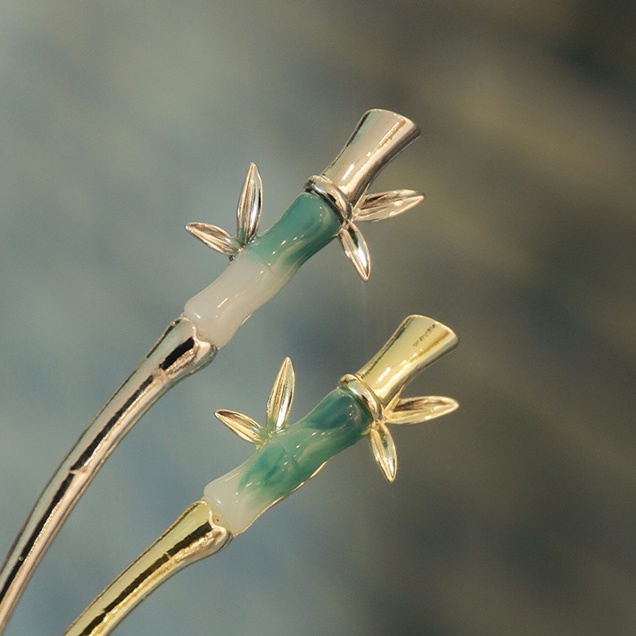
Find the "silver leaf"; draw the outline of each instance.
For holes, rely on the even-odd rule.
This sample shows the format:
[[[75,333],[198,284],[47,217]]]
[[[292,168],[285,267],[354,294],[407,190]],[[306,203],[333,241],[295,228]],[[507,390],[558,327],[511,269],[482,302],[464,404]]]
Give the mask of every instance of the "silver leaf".
[[[233,256],[239,251],[240,246],[236,238],[232,237],[224,230],[216,226],[204,223],[193,222],[186,225],[187,231],[209,247],[219,252],[228,256]]]
[[[295,376],[293,366],[290,358],[285,358],[272,388],[267,404],[267,429],[272,432],[282,429],[287,420],[293,399],[295,383]]]
[[[339,237],[344,249],[346,255],[353,264],[359,274],[365,282],[369,278],[371,269],[370,257],[367,245],[361,233],[352,222],[342,228],[340,232]]]
[[[255,234],[259,224],[262,206],[262,179],[259,170],[255,164],[251,163],[240,195],[237,210],[237,237],[240,245],[243,246],[247,244]]]
[[[399,215],[414,207],[424,200],[424,195],[418,192],[411,190],[394,190],[368,195],[363,198],[361,203],[354,211],[353,216],[355,220],[362,221],[379,221]]]

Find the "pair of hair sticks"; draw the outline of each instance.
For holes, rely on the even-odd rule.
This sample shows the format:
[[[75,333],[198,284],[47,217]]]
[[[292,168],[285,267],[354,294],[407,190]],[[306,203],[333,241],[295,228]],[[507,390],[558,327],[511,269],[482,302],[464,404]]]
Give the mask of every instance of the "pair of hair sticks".
[[[387,163],[420,135],[416,124],[395,113],[377,109],[366,112],[341,152],[321,175],[310,177],[302,192],[278,222],[264,234],[257,235],[262,203],[262,181],[256,165],[251,164],[238,203],[236,236],[206,223],[191,223],[186,228],[208,246],[230,257],[230,264],[217,280],[187,302],[183,311],[89,425],[51,479],[15,541],[0,573],[0,635],[5,627],[34,570],[80,496],[118,443],[153,403],[181,379],[206,366],[249,316],[282,288],[305,261],[336,237],[364,281],[370,274],[370,254],[356,223],[382,220],[400,214],[421,202],[424,196],[408,189],[368,194],[370,184]],[[458,339],[447,326],[424,316],[408,316],[378,353],[357,372],[343,376],[336,387],[309,414],[294,424],[287,423],[294,392],[295,377],[291,360],[284,360],[267,401],[265,426],[238,412],[220,409],[215,416],[240,437],[256,445],[256,452],[238,468],[208,484],[201,499],[190,505],[163,535],[145,551],[89,605],[65,633],[69,636],[108,635],[149,593],[184,566],[218,552],[249,527],[259,515],[311,479],[331,457],[366,436],[376,460],[388,481],[394,481],[397,465],[395,446],[387,425],[421,423],[457,409],[457,401],[441,396],[401,398],[402,389],[417,373],[456,346]]]

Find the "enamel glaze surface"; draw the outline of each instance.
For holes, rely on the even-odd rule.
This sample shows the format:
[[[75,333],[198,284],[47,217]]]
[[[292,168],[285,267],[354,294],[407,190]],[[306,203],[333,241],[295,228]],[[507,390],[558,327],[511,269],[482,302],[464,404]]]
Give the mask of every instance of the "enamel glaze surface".
[[[329,204],[319,196],[305,192],[298,196],[287,211],[275,225],[262,236],[257,238],[247,248],[274,272],[279,276],[289,279],[304,262],[330,242],[340,232],[340,221]]]
[[[187,302],[184,309],[184,315],[195,323],[205,337],[218,348],[224,346],[233,336],[241,325],[252,313],[275,295],[286,281],[276,276],[261,262],[246,250],[238,256],[214,282]]]
[[[368,430],[372,420],[370,414],[348,390],[340,388],[328,394],[315,409],[297,423],[281,431],[268,440],[243,464],[226,475],[208,484],[204,493],[207,500],[229,530],[236,535],[248,528],[257,517],[278,501],[287,496],[309,479],[334,455],[357,442]]]
[[[340,230],[340,221],[329,205],[317,195],[304,193],[299,196],[276,224],[262,236],[254,239],[213,283],[186,303],[183,314],[194,322],[217,348],[224,346],[253,312],[267,302],[285,285],[304,262],[332,240]]]

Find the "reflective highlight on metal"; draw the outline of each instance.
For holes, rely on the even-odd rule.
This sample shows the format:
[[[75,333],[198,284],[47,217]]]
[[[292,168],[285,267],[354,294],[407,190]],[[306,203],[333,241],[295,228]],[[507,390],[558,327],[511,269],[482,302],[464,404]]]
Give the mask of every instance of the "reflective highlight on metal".
[[[378,354],[361,369],[355,375],[377,399],[383,410],[389,407],[407,383],[423,369],[457,346],[458,339],[454,332],[439,322],[423,316],[410,316],[403,322],[395,333]]]
[[[368,432],[368,437],[372,452],[386,479],[390,482],[394,481],[398,467],[396,448],[387,424],[398,425],[424,422],[457,409],[459,404],[451,398],[433,396],[400,399],[400,395],[405,385],[423,369],[457,346],[458,339],[454,332],[439,322],[423,316],[411,316],[404,320],[392,337],[373,359],[355,374],[347,374],[340,380],[340,385],[356,394],[372,413],[374,420]]]
[[[401,325],[392,337],[377,355],[355,374],[346,374],[340,381],[340,385],[349,389],[362,401],[372,414],[375,420],[385,420],[397,405],[396,401],[405,385],[423,369],[431,364],[458,345],[458,338],[449,328],[434,320],[421,316],[409,316]]]
[[[306,191],[322,197],[337,214],[341,223],[339,238],[346,255],[365,282],[371,274],[371,262],[367,244],[354,221],[378,221],[403,213],[421,202],[425,198],[422,194],[409,190],[398,190],[368,195],[367,190],[371,182],[383,168],[407,146],[419,136],[419,129],[413,122],[402,116],[385,110],[373,109],[365,114],[347,143],[336,158],[320,175],[311,177],[305,184]]]
[[[208,504],[202,500],[194,503],[185,510],[180,517],[105,590],[90,604],[65,633],[68,636],[102,636],[109,633],[147,596],[162,583],[187,565],[214,554],[229,544],[233,537],[225,528],[215,523],[214,513]]]
[[[371,182],[386,165],[391,160],[419,136],[419,129],[412,121],[405,117],[386,110],[374,109],[365,113],[348,141],[337,157],[321,174],[339,189],[354,207],[366,192]]]
[[[97,415],[49,482],[15,542],[0,573],[0,634],[4,628],[33,571],[74,505],[117,444],[150,406],[177,381],[209,363],[218,349],[226,344],[247,318],[281,289],[305,261],[337,236],[360,275],[366,280],[370,273],[370,260],[366,244],[354,221],[378,221],[406,211],[421,201],[423,195],[406,189],[367,196],[367,188],[380,171],[419,134],[416,126],[406,118],[388,111],[372,110],[364,115],[347,144],[321,176],[310,181],[309,191],[303,191],[279,221],[260,237],[257,232],[262,206],[262,179],[255,165],[250,165],[237,206],[235,237],[215,226],[203,223],[189,224],[188,230],[207,245],[231,258],[231,263],[216,281],[186,303],[182,317],[173,323],[145,359]]]
[[[353,218],[353,206],[351,202],[342,191],[333,182],[323,175],[316,175],[309,178],[305,185],[305,190],[316,194],[327,201],[337,214],[342,224],[348,223]]]
[[[12,610],[42,557],[73,507],[100,468],[119,442],[149,407],[162,395],[181,379],[208,364],[216,354],[216,348],[200,338],[194,323],[182,317],[172,323],[152,349],[92,421],[50,480],[13,545],[4,563],[0,580],[0,592],[2,615],[0,631],[5,627]]]
[[[357,373],[348,375],[311,412],[294,424],[287,423],[294,392],[295,375],[289,358],[284,361],[271,390],[266,409],[265,426],[261,426],[250,417],[233,411],[217,411],[217,417],[242,439],[256,445],[257,450],[246,462],[206,486],[203,500],[191,505],[173,526],[98,597],[66,632],[67,636],[105,636],[146,596],[174,573],[189,563],[214,553],[226,545],[232,537],[244,532],[263,512],[295,491],[320,471],[331,458],[366,436],[379,466],[389,481],[394,480],[397,467],[395,445],[386,424],[409,424],[434,418],[454,410],[458,405],[452,398],[426,397],[400,399],[403,388],[422,369],[456,346],[457,338],[451,330],[438,322],[422,316],[410,316],[404,321],[378,354]],[[206,537],[205,541],[196,539],[200,533]]]

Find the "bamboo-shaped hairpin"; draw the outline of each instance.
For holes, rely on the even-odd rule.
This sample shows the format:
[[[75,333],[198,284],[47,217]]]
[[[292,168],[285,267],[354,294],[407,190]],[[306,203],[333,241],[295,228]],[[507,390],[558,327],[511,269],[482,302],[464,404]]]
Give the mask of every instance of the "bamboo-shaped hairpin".
[[[207,245],[229,256],[232,262],[218,279],[186,304],[183,314],[173,322],[144,359],[96,416],[51,479],[15,541],[0,573],[0,634],[4,628],[34,570],[69,513],[96,473],[122,438],[153,403],[179,380],[207,365],[249,316],[278,292],[308,258],[338,236],[348,256],[364,280],[370,275],[370,261],[367,247],[356,225],[360,221],[376,221],[399,214],[420,202],[424,196],[411,190],[400,190],[371,195],[366,191],[381,169],[419,135],[417,127],[405,117],[384,110],[372,110],[365,114],[342,151],[321,175],[310,178],[301,194],[277,223],[261,236],[257,236],[262,200],[261,178],[255,166],[250,167],[239,201],[237,216],[237,234],[233,236],[217,227],[201,223],[189,224],[188,230]]]
[[[258,516],[297,489],[318,472],[331,457],[367,436],[374,455],[387,480],[393,481],[397,468],[395,446],[387,424],[412,424],[432,419],[455,410],[458,405],[453,399],[437,396],[401,398],[401,390],[417,373],[456,346],[457,338],[451,330],[438,322],[422,316],[410,316],[405,320],[379,353],[356,373],[344,376],[336,389],[328,394],[309,414],[293,425],[287,423],[294,392],[294,372],[289,358],[283,364],[268,399],[265,426],[261,426],[248,416],[232,411],[217,411],[217,417],[242,438],[256,445],[257,451],[243,464],[223,477],[212,481],[205,489],[203,498],[189,506],[170,528],[93,601],[67,631],[66,636],[106,636],[150,593],[169,577],[187,565],[217,552],[249,527]]]

